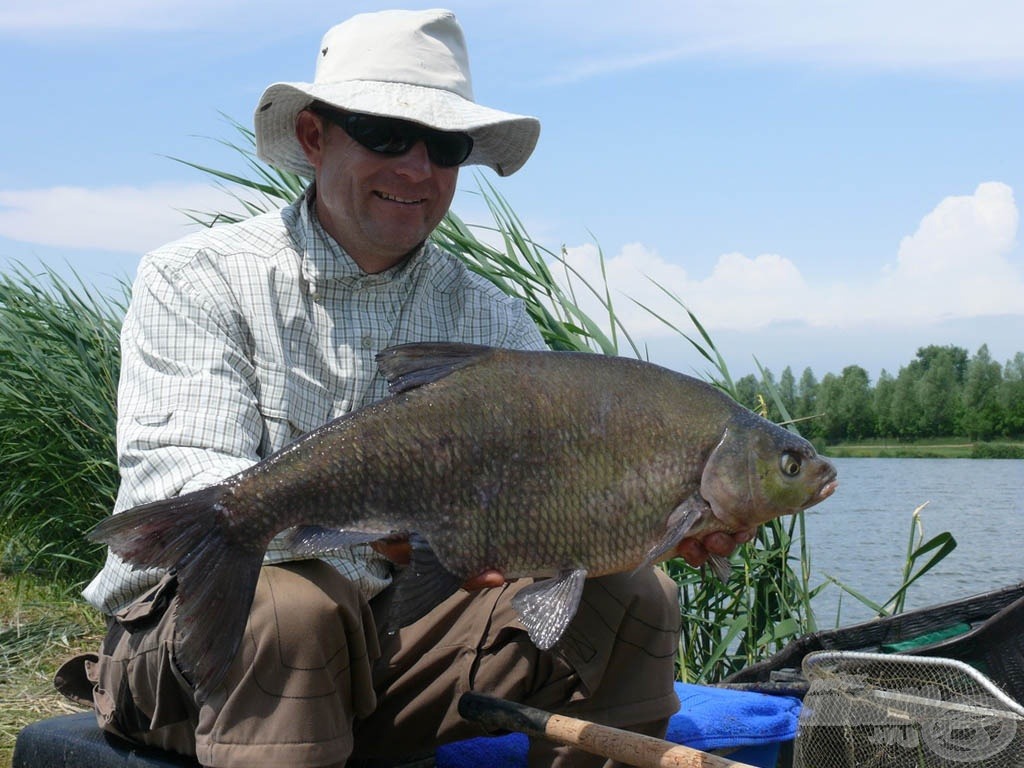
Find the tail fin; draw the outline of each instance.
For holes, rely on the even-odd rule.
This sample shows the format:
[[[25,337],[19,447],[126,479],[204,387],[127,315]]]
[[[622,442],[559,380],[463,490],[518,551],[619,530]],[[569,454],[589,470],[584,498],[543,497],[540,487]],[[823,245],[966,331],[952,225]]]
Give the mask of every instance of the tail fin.
[[[127,562],[140,567],[161,567],[175,570],[178,580],[175,658],[180,669],[195,688],[197,701],[202,702],[218,686],[236,654],[242,639],[264,554],[263,548],[232,539],[222,519],[224,509],[221,502],[226,490],[222,485],[140,506],[105,519],[88,534],[90,539],[104,542]]]

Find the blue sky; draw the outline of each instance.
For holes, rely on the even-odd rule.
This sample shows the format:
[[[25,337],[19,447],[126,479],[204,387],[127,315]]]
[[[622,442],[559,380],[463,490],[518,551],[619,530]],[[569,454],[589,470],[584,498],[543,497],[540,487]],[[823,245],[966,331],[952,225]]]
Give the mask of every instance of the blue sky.
[[[979,1],[756,2],[451,1],[468,36],[477,99],[484,104],[538,116],[544,125],[537,151],[524,169],[506,180],[473,168],[463,169],[455,210],[471,224],[489,222],[476,190],[481,179],[494,182],[538,241],[556,251],[565,245],[571,264],[594,276],[601,247],[621,315],[656,361],[687,372],[705,367],[685,342],[633,306],[629,296],[689,326],[656,286],[674,291],[707,326],[736,375],[752,371],[755,357],[772,369],[812,367],[818,377],[851,364],[894,373],[924,344],[956,344],[974,352],[984,342],[999,363],[1024,350],[1024,256],[1018,231],[1024,182],[1024,3]],[[0,65],[5,73],[5,107],[0,123],[0,269],[15,261],[73,268],[88,282],[106,288],[114,277],[130,277],[142,252],[190,231],[180,209],[216,207],[222,195],[203,175],[169,159],[176,157],[229,169],[238,162],[218,141],[235,138],[225,115],[247,124],[262,89],[277,80],[309,80],[322,33],[346,14],[393,5],[361,2],[302,5],[276,0],[107,1],[37,0],[21,4],[0,2]]]

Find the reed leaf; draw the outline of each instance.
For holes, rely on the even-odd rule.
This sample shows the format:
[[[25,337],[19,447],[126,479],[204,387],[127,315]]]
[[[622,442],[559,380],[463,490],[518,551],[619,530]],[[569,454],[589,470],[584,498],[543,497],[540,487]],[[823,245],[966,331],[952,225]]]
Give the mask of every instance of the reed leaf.
[[[902,565],[901,583],[889,599],[881,603],[872,600],[860,592],[830,575],[826,575],[827,581],[856,599],[875,613],[880,618],[904,612],[908,589],[953,552],[957,546],[956,538],[949,532],[943,532],[925,541],[921,513],[927,505],[926,501],[917,507],[912,514],[906,556]]]

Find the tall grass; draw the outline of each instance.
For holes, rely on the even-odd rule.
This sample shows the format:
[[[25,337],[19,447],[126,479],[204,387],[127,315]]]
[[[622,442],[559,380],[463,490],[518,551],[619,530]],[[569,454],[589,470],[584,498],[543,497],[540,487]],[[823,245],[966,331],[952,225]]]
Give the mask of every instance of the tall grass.
[[[71,583],[84,580],[94,572],[102,550],[84,539],[84,532],[109,512],[117,481],[114,445],[116,383],[119,367],[118,335],[127,295],[113,297],[98,295],[85,286],[63,278],[50,269],[36,275],[21,267],[0,278],[0,453],[0,554],[5,572],[32,569]]]

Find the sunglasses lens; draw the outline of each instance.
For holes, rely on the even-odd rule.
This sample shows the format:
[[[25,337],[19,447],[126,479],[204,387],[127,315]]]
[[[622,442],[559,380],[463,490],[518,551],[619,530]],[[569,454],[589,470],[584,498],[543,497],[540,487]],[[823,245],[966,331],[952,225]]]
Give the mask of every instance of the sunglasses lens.
[[[433,132],[425,137],[428,153],[432,161],[439,166],[446,167],[456,166],[464,162],[472,151],[473,139],[467,134],[461,133]]]
[[[442,167],[452,167],[461,164],[472,152],[473,140],[468,134],[452,132],[434,131],[409,122],[377,116],[349,113],[338,122],[350,137],[369,150],[386,155],[400,155],[410,150],[421,138],[425,143],[431,161]]]
[[[348,134],[356,141],[366,148],[378,153],[390,155],[398,155],[408,151],[416,141],[415,136],[408,125],[384,118],[357,114],[350,114],[345,117],[343,126]]]

